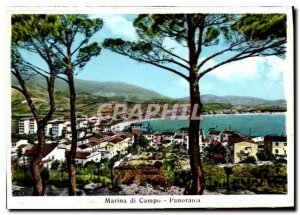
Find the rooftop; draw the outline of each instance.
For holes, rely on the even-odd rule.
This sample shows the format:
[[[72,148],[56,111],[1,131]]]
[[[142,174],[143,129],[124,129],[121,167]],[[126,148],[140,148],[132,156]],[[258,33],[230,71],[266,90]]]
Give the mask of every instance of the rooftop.
[[[45,157],[49,154],[56,148],[57,144],[58,143],[52,143],[48,144],[44,144],[43,157]],[[30,149],[26,151],[25,150],[24,156],[30,157],[34,157],[32,156],[36,155],[37,151],[37,147],[36,145],[34,146]]]

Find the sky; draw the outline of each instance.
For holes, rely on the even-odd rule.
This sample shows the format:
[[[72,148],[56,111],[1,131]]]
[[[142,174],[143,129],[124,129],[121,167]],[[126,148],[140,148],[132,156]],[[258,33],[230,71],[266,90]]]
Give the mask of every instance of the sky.
[[[219,96],[229,95],[258,97],[268,99],[284,99],[283,73],[287,70],[287,61],[275,56],[269,57],[258,57],[246,59],[228,64],[220,67],[204,76],[200,81],[200,90],[201,94],[213,94]],[[102,49],[101,54],[90,61],[83,70],[78,73],[77,78],[87,80],[99,81],[103,82],[108,81],[119,81],[140,86],[157,92],[165,96],[173,98],[180,98],[189,96],[189,89],[187,81],[179,76],[168,71],[143,63],[132,60],[127,57],[114,53],[106,49]],[[102,29],[94,36],[92,40],[101,42],[106,38],[121,38],[124,40],[134,41],[138,38],[133,25],[133,21],[136,15],[108,14],[91,14],[90,17],[94,18],[98,17],[103,19],[104,25]],[[165,46],[174,48],[174,52],[187,59],[188,55],[186,48],[178,47],[174,41],[165,41]],[[200,57],[201,60],[214,53],[219,47],[210,48],[204,49]],[[218,59],[207,63],[207,67],[213,65],[222,59]]]

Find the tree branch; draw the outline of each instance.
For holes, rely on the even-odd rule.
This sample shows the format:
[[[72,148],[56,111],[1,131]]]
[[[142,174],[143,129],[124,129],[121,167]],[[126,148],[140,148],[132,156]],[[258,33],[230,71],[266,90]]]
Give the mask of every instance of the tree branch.
[[[174,57],[178,58],[178,59],[183,61],[187,63],[189,63],[187,60],[181,57],[166,49],[161,45],[160,45],[153,43],[154,46],[160,49]]]
[[[246,49],[238,54],[212,67],[207,69],[199,74],[198,76],[198,80],[206,74],[211,71],[225,64],[229,64],[228,63],[240,60],[250,57],[259,56],[268,56],[277,55],[277,52],[275,53],[264,54],[262,53],[261,52],[277,47],[285,43],[286,39],[282,39],[284,40],[280,40],[273,43],[268,46],[266,46],[267,43],[265,44],[261,47],[257,47],[256,49],[252,50],[251,49],[249,50]]]
[[[14,70],[15,71],[12,71],[13,74],[17,79],[21,87],[22,88],[13,88],[16,89],[22,93],[25,98],[30,109],[36,121],[39,121],[39,116],[36,108],[30,96],[28,91],[27,90],[24,80],[23,80],[19,71],[15,66],[13,66]],[[19,90],[20,89],[22,90]]]
[[[13,85],[10,87],[22,93],[23,95],[24,91],[22,89],[16,86]]]

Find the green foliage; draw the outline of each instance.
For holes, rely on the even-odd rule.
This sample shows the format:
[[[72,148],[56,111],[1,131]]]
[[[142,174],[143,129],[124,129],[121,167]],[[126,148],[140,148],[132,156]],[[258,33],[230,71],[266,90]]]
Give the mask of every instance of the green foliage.
[[[217,38],[219,37],[220,33],[219,29],[218,29],[214,27],[209,27],[207,30],[204,40],[204,44],[206,45],[211,44],[218,44],[218,40]]]
[[[220,110],[228,110],[233,108],[233,106],[229,103],[211,103],[207,104],[204,104],[204,106],[203,111],[206,112]]]
[[[176,179],[176,175],[177,177],[179,171],[178,166],[178,160],[175,158],[167,160],[165,160],[167,159],[163,160],[162,165],[162,169],[164,174],[170,181],[174,181]]]
[[[38,38],[45,39],[50,36],[50,32],[56,35],[58,35],[61,28],[61,23],[59,19],[57,19],[57,15],[35,15],[21,14],[19,15],[13,15],[12,18],[12,41],[17,44],[31,41],[35,38]]]
[[[51,169],[52,170],[58,170],[60,163],[60,161],[58,160],[54,160],[53,162],[52,160]]]
[[[27,166],[22,166],[16,169],[16,170],[12,172],[12,184],[15,185],[29,187],[33,185],[33,182],[29,167]]]
[[[80,69],[84,68],[84,67],[90,60],[93,56],[98,56],[100,53],[101,49],[98,43],[94,42],[84,47],[79,49],[79,54],[78,52],[77,58],[75,62],[75,64],[77,64]]]
[[[225,163],[226,161],[226,151],[225,147],[219,144],[212,144],[205,148],[206,157],[209,159],[212,159],[216,164],[221,163]]]
[[[247,14],[243,16],[233,25],[233,29],[241,32],[248,38],[252,40],[261,40],[272,39],[285,38],[286,36],[286,15],[284,14]]]
[[[256,162],[256,161],[255,157],[251,156],[246,156],[248,157],[244,157],[240,162],[240,163],[244,163],[255,164]]]
[[[145,137],[141,136],[142,137],[137,138],[137,143],[136,144],[140,147],[144,149],[148,148],[149,146],[149,142]]]
[[[259,151],[257,154],[257,156],[258,160],[263,161],[273,161],[275,158],[271,151],[269,150],[261,150],[263,151]]]

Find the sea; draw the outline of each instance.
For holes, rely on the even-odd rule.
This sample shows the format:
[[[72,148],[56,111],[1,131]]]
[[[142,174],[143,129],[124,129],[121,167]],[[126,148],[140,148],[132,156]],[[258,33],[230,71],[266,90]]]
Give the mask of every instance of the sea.
[[[253,137],[254,136],[279,135],[286,135],[286,113],[275,113],[270,114],[245,114],[223,115],[203,115],[201,121],[200,126],[206,135],[211,128],[218,131],[227,130],[231,130],[236,131],[244,135]],[[160,119],[150,121],[151,126],[153,131],[159,132],[163,132],[167,131],[176,132],[183,127],[188,127],[188,120],[180,120],[178,119],[174,120]]]

